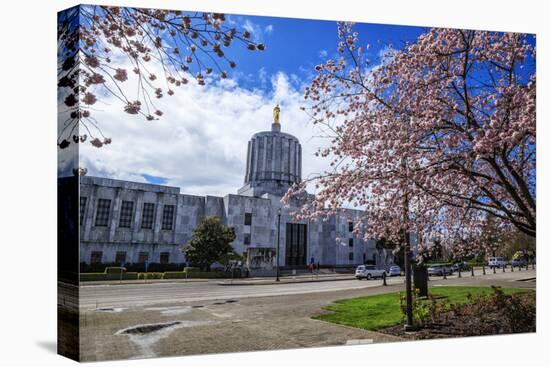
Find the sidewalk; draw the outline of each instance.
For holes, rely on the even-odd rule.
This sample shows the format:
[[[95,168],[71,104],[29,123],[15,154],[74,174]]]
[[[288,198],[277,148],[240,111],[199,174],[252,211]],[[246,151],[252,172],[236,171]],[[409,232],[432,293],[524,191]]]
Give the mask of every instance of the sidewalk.
[[[188,279],[182,278],[184,279],[158,279],[142,280],[144,279],[136,280],[111,280],[89,281],[79,282],[79,286],[96,285],[120,285],[118,284],[124,285],[143,284],[166,283],[185,283],[202,282],[206,282],[212,280],[220,280],[218,279]]]
[[[354,274],[318,274],[314,273],[312,274],[308,274],[281,276],[278,283],[275,278],[276,277],[250,278],[225,279],[217,283],[220,285],[226,286],[247,285],[261,285],[278,284],[301,283],[319,282],[328,281],[351,280],[355,279]]]
[[[310,274],[290,275],[280,276],[280,282],[276,282],[274,277],[256,277],[246,278],[224,279],[174,279],[126,280],[90,281],[80,282],[80,286],[117,285],[151,284],[160,283],[187,283],[210,282],[216,282],[221,285],[243,285],[266,284],[275,284],[296,283],[347,280],[355,279],[354,274],[335,274],[337,273],[326,274],[308,273]]]

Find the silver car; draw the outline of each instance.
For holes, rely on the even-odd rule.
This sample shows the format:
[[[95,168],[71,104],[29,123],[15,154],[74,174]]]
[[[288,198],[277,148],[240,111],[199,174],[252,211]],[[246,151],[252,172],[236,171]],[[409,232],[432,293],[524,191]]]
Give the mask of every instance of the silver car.
[[[401,268],[399,266],[395,265],[389,268],[388,273],[389,276],[400,276],[401,274]]]
[[[428,268],[428,273],[430,276],[435,275],[441,276],[445,274],[446,275],[450,275],[454,272],[453,271],[451,267],[447,265],[433,265]]]
[[[358,266],[355,273],[355,277],[360,280],[365,279],[369,280],[373,278],[380,278],[386,276],[386,271],[383,269],[377,269],[376,266],[372,265],[361,265],[359,266]]]

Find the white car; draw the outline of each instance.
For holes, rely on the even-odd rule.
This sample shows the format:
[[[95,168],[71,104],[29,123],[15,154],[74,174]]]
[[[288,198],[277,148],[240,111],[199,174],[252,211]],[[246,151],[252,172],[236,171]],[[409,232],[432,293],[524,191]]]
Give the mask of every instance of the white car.
[[[492,268],[498,268],[505,267],[507,263],[507,262],[504,258],[500,257],[489,257],[488,262],[489,267]]]
[[[401,268],[399,266],[395,265],[389,268],[388,273],[389,276],[400,276],[401,274]]]
[[[359,266],[358,266],[355,273],[355,277],[360,280],[365,279],[369,280],[373,278],[380,278],[386,276],[386,271],[383,269],[377,269],[376,266],[372,265],[361,265]]]

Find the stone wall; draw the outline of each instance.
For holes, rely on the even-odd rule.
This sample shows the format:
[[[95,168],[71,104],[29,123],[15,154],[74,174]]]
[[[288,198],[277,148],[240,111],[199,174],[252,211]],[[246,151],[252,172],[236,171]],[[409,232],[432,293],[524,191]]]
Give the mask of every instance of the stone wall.
[[[272,255],[272,264],[263,264],[264,268],[272,268],[276,262],[277,233],[278,227],[278,210],[281,209],[280,244],[279,262],[281,266],[285,266],[286,235],[286,223],[299,223],[307,225],[307,264],[313,256],[314,261],[326,266],[351,266],[363,263],[364,259],[371,260],[376,251],[374,241],[364,241],[362,233],[355,235],[349,231],[349,221],[357,222],[365,212],[358,210],[345,209],[338,215],[327,219],[296,221],[292,218],[292,213],[297,210],[298,202],[289,208],[283,208],[278,195],[265,194],[261,197],[228,194],[224,197],[206,196],[205,197],[181,194],[178,188],[84,176],[80,181],[80,196],[86,198],[82,222],[80,226],[80,260],[89,264],[93,251],[102,251],[102,262],[115,262],[116,252],[126,252],[126,262],[138,262],[140,252],[147,252],[149,256],[148,262],[160,262],[160,253],[165,252],[169,253],[169,262],[181,263],[185,261],[181,248],[191,237],[194,229],[204,216],[218,216],[225,225],[235,228],[236,239],[233,243],[236,252],[265,259]],[[104,227],[94,226],[98,199],[110,199],[111,203],[108,225]],[[131,228],[123,228],[119,227],[122,200],[135,202]],[[154,224],[152,229],[141,228],[143,203],[155,203]],[[169,230],[162,230],[163,205],[175,205],[173,229]],[[251,224],[245,224],[246,213],[251,214]],[[353,239],[353,246],[350,246],[349,238]],[[249,243],[244,239],[249,238]]]

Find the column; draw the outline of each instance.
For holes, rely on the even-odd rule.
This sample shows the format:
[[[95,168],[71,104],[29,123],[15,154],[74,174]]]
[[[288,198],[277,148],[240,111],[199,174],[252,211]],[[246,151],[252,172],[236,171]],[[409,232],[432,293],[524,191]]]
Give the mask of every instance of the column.
[[[137,236],[140,230],[141,213],[142,211],[143,205],[144,191],[142,190],[138,190],[137,200],[136,201],[135,205],[134,222],[132,228],[132,233],[131,238],[132,242],[137,242],[138,238]]]
[[[162,224],[162,218],[164,199],[164,193],[160,192],[156,194],[156,205],[155,212],[156,210],[153,226],[153,241],[156,245],[159,241],[159,236]]]
[[[89,198],[87,200],[87,206],[85,216],[86,220],[85,221],[85,225],[83,238],[80,240],[85,240],[85,241],[89,240],[90,236],[91,227],[93,226],[95,209],[97,205],[97,195],[98,185],[92,185]]]
[[[109,227],[109,237],[108,241],[113,243],[118,221],[119,221],[121,202],[121,198],[120,196],[121,190],[120,186],[115,189],[115,195],[112,206],[112,212],[113,214],[110,220]]]

